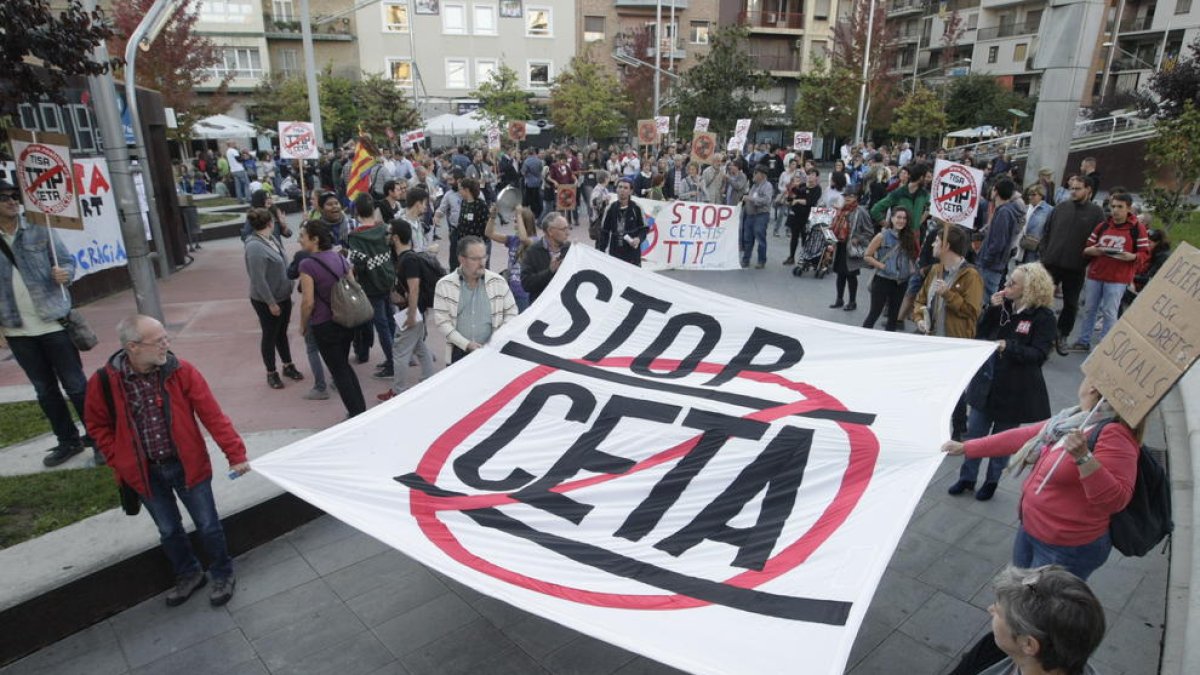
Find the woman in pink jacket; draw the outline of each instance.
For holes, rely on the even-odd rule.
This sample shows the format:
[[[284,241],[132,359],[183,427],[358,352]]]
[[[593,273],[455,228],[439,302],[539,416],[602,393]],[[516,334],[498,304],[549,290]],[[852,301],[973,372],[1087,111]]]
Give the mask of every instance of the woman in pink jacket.
[[[1010,467],[1017,475],[1026,467],[1033,467],[1022,489],[1019,511],[1021,520],[1013,550],[1013,565],[1024,568],[1053,564],[1061,565],[1083,580],[1104,563],[1112,547],[1109,534],[1110,516],[1124,509],[1130,501],[1136,476],[1140,432],[1130,428],[1101,397],[1090,379],[1085,378],[1079,388],[1079,405],[1061,411],[1046,422],[1017,428],[966,442],[946,441],[941,449],[948,454],[977,458],[1016,455]],[[1093,447],[1087,445],[1097,425],[1103,425]],[[1055,472],[1045,480],[1056,460],[1065,453]],[[1080,426],[1099,402],[1099,407],[1091,416],[1086,427]]]

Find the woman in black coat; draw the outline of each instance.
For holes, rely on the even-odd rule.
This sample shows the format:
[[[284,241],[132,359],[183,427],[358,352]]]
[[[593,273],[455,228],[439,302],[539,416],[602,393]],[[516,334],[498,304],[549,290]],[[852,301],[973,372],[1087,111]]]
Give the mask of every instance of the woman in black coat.
[[[616,190],[618,199],[607,206],[603,218],[600,237],[597,241],[597,249],[637,266],[641,267],[641,245],[645,240],[649,230],[641,208],[632,201],[633,183],[629,178],[618,179]]]
[[[1053,280],[1041,263],[1029,263],[1017,267],[1006,286],[993,295],[977,327],[976,338],[996,341],[990,385],[977,392],[978,376],[968,391],[970,409],[966,439],[980,438],[1016,427],[1022,424],[1046,419],[1051,413],[1047,389],[1041,370],[1052,348],[1057,329],[1053,309]],[[993,496],[1001,473],[1009,461],[1007,456],[990,458],[984,485],[976,492],[976,500],[985,501]],[[959,494],[967,489],[974,489],[982,459],[965,459],[961,468],[959,479],[949,490],[950,494]]]

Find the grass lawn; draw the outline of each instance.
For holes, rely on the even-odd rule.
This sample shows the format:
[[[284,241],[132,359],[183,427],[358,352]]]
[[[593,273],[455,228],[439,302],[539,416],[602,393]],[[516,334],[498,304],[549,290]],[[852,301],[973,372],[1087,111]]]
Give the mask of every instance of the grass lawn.
[[[215,224],[226,223],[244,220],[244,215],[240,213],[198,213],[200,226]]]
[[[0,449],[50,432],[50,426],[36,401],[23,401],[0,404]]]
[[[240,204],[236,198],[228,197],[214,197],[212,198],[198,198],[194,199],[194,205],[200,208],[208,208],[230,206],[234,206]]]
[[[107,466],[93,468],[62,470],[15,476],[0,476],[0,549],[31,539],[91,516],[119,506],[116,485]]]
[[[1200,248],[1200,212],[1193,212],[1188,220],[1177,224],[1172,228],[1169,237],[1172,245],[1185,241],[1196,247]]]

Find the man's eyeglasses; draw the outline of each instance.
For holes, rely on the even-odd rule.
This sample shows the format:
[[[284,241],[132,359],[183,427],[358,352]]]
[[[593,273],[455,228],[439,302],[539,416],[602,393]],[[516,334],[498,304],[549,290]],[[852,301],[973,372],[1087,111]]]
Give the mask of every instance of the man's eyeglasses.
[[[476,262],[482,262],[486,260],[486,256],[462,256],[464,259]]]
[[[9,201],[17,201],[17,195],[10,193],[0,193],[0,203],[5,203]]]
[[[141,340],[133,342],[134,344],[154,346],[168,346],[171,342],[171,338],[168,334],[152,341]]]

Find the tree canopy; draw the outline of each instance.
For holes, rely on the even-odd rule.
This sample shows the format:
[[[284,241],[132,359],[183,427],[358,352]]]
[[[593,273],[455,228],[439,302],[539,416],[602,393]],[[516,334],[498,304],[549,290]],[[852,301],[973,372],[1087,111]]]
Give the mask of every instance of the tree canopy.
[[[1156,124],[1157,135],[1149,140],[1146,153],[1148,167],[1143,197],[1156,222],[1169,231],[1172,226],[1186,219],[1197,207],[1189,199],[1191,188],[1200,178],[1200,110],[1191,100],[1182,102],[1175,116],[1159,120]]]
[[[572,136],[588,140],[615,136],[625,124],[625,118],[622,113],[629,105],[615,76],[603,67],[586,56],[575,56],[567,68],[556,77],[550,96],[550,115],[556,126]]]
[[[964,76],[954,78],[947,88],[946,101],[947,120],[950,126],[955,129],[988,125],[1006,127],[1011,124],[1013,116],[1007,109],[1014,108],[1029,113],[1037,102],[1034,100],[1017,94],[1001,86],[994,77],[989,75],[972,73]]]
[[[947,131],[947,115],[938,94],[923,86],[918,86],[916,90],[905,97],[901,105],[897,107],[891,129],[892,135],[918,139],[939,137]]]
[[[502,63],[497,70],[492,71],[489,78],[469,94],[479,101],[479,114],[490,123],[502,126],[510,120],[527,120],[530,115],[529,99],[533,96],[520,87],[520,76],[514,69]]]
[[[838,68],[823,60],[817,60],[809,72],[801,76],[797,85],[796,100],[793,109],[793,122],[796,130],[811,131],[819,138],[829,134],[846,137],[853,133],[854,123],[853,112],[849,106],[845,92],[854,90],[857,77],[843,68]]]
[[[360,128],[375,138],[385,138],[389,127],[397,134],[419,126],[419,116],[414,109],[408,96],[389,79],[379,74],[364,74],[359,81],[333,74],[330,66],[318,75],[318,83],[322,129],[328,140],[340,141],[354,137]],[[252,108],[256,123],[274,129],[280,121],[306,121],[310,117],[307,99],[307,87],[304,80],[298,77],[287,78],[277,75],[261,82],[254,92],[255,103]]]
[[[119,63],[119,59],[111,59],[107,64],[91,61],[91,51],[113,35],[112,28],[100,11],[85,12],[80,0],[59,0],[52,9],[50,0],[3,0],[0,4],[0,56],[5,66],[0,71],[0,95],[37,100],[44,96],[61,101],[61,90],[66,87],[68,76],[100,75]],[[37,60],[41,67],[34,63],[29,58]]]
[[[767,71],[754,67],[755,59],[747,50],[747,31],[740,27],[728,27],[710,33],[710,48],[707,54],[701,56],[695,65],[683,73],[675,89],[676,107],[681,119],[690,119],[698,116],[710,118],[710,130],[722,134],[732,133],[737,119],[759,117],[764,106],[753,98],[754,93],[771,86],[772,81]]]
[[[1190,52],[1189,57],[1165,61],[1162,68],[1151,76],[1147,87],[1153,95],[1143,97],[1142,106],[1145,111],[1163,118],[1172,118],[1181,114],[1186,103],[1191,102],[1193,106],[1200,107],[1200,36],[1187,47]]]
[[[843,93],[844,100],[848,100],[848,105],[856,106],[863,69],[863,57],[870,32],[870,52],[866,79],[867,91],[866,126],[863,131],[886,127],[890,120],[897,79],[888,72],[895,60],[896,49],[895,28],[886,22],[887,2],[875,3],[875,15],[872,23],[869,0],[853,0],[852,10],[834,26],[830,57],[834,67],[853,75],[854,79],[853,87]]]

